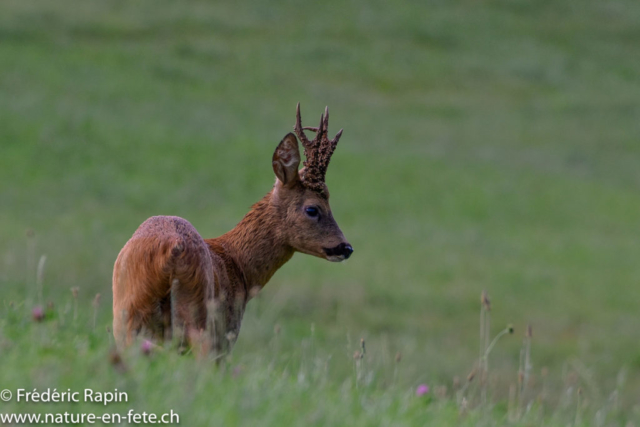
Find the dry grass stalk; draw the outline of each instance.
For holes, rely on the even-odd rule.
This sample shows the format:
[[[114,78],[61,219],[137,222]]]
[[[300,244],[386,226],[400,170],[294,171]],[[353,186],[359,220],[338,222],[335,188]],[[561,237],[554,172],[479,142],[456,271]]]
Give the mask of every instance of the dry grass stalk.
[[[98,310],[100,303],[101,299],[101,295],[99,292],[94,298],[93,303],[92,301],[93,311],[93,329],[95,330],[97,319]]]
[[[78,311],[78,303],[79,287],[73,287],[70,289],[73,297],[74,313],[73,317],[74,323],[77,319]]]
[[[43,298],[43,293],[44,271],[47,257],[46,255],[42,255],[39,260],[37,268],[36,280],[37,292],[38,302],[42,304]]]
[[[26,272],[25,281],[28,287],[30,284],[31,286],[32,276],[35,266],[35,233],[33,229],[26,229],[26,236],[27,239],[26,244]]]

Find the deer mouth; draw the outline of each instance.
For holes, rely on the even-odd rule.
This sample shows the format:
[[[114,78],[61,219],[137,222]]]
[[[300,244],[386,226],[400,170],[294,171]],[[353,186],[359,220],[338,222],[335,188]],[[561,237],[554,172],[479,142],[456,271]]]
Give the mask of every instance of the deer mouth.
[[[322,248],[326,255],[326,259],[332,262],[340,262],[345,260],[349,258],[353,252],[353,249],[351,245],[347,243],[342,243],[337,246],[332,248]]]

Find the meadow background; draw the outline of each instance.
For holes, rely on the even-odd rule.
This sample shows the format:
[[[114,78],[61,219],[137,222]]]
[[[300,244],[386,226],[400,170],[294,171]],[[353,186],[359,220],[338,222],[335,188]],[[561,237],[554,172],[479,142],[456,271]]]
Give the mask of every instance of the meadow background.
[[[0,388],[127,390],[131,403],[111,406],[0,403],[0,412],[72,411],[76,412],[177,411],[183,425],[640,425],[640,47],[640,3],[630,0],[363,1],[308,3],[281,0],[272,2],[2,0],[0,12]],[[140,223],[152,215],[179,215],[189,220],[207,238],[231,229],[272,184],[271,156],[279,140],[292,128],[297,101],[307,125],[314,125],[326,104],[331,108],[330,133],[345,129],[327,175],[334,215],[356,252],[340,265],[298,254],[278,272],[257,298],[249,303],[239,340],[227,364],[218,370],[211,361],[158,348],[145,358],[137,345],[117,358],[111,351],[111,271],[118,252]],[[479,357],[480,294],[484,288],[492,301],[491,336],[512,323],[515,334],[502,337],[490,354],[490,371],[486,385],[467,379]],[[521,352],[528,324],[533,328],[527,384],[518,383]],[[32,320],[32,310],[40,305],[46,313],[42,322]],[[365,357],[353,359],[363,337],[366,343]],[[431,387],[425,396],[414,395],[419,384]]]

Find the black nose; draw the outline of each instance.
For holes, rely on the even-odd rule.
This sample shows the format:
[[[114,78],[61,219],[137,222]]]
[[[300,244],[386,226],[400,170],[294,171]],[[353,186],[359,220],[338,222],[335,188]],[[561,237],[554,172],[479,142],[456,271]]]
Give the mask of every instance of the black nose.
[[[337,246],[332,248],[324,248],[324,252],[325,252],[327,256],[344,256],[345,260],[349,258],[353,252],[353,249],[351,245],[347,243],[342,243]]]
[[[349,244],[343,244],[345,243],[341,244],[342,248],[342,255],[344,255],[345,259],[348,259],[351,255],[353,253],[353,249],[351,245]]]

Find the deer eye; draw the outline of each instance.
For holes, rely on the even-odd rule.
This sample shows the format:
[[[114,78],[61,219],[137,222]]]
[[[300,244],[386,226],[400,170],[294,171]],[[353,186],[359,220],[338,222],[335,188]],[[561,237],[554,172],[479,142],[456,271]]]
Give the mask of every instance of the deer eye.
[[[308,217],[313,218],[317,218],[319,215],[319,211],[317,207],[313,206],[310,206],[305,208],[305,212]]]

